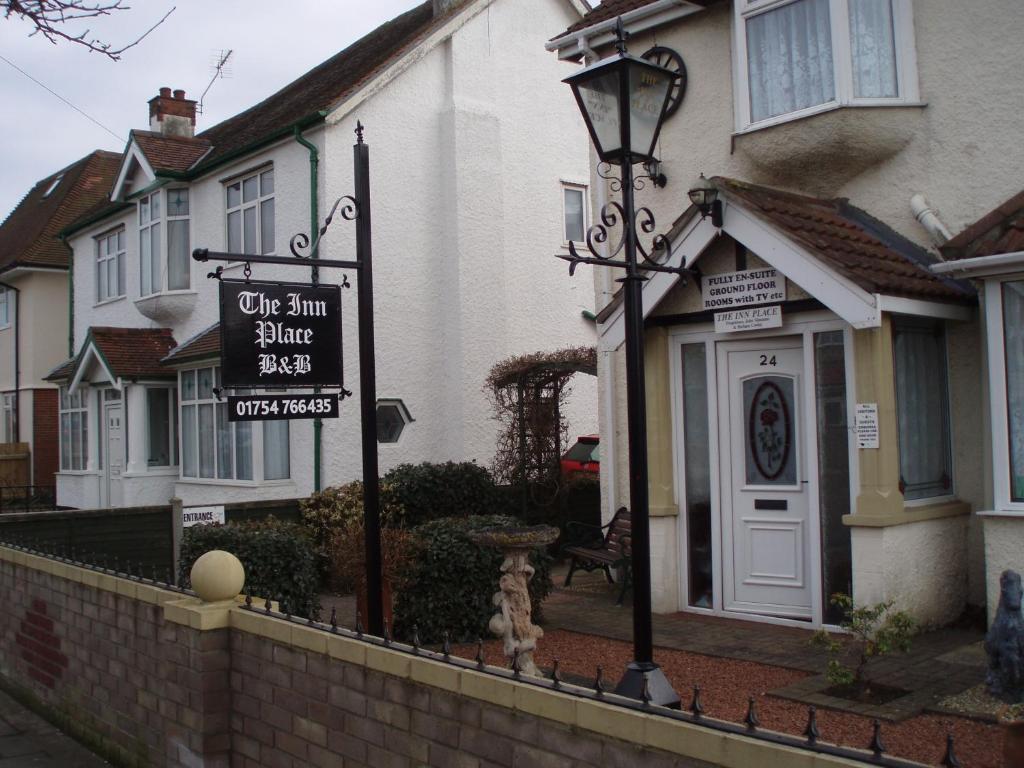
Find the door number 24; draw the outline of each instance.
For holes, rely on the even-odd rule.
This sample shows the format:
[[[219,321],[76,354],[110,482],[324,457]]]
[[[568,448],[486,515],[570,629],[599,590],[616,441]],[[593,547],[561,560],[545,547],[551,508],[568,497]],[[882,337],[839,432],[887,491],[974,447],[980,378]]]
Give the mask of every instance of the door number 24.
[[[759,357],[759,365],[763,367],[768,366],[775,367],[777,364],[775,355],[769,356],[765,354],[761,354]]]

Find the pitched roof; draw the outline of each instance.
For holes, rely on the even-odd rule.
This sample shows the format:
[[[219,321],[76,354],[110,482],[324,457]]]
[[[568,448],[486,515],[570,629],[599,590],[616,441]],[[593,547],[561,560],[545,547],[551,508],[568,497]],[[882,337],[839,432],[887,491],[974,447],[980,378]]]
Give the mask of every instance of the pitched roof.
[[[158,174],[163,172],[182,173],[189,169],[211,149],[210,141],[196,137],[166,136],[151,131],[133,130],[131,135],[153,170]]]
[[[961,259],[1011,253],[1024,251],[1024,190],[1009,199],[955,236],[945,244],[940,249],[948,259]]]
[[[843,198],[825,199],[806,196],[716,176],[712,181],[731,198],[740,201],[746,209],[775,226],[831,268],[870,293],[944,301],[974,301],[976,294],[967,284],[933,274],[927,267],[939,261],[928,252]]]
[[[218,322],[189,339],[174,349],[160,361],[165,365],[174,365],[197,360],[220,356],[221,349],[220,338],[220,326]]]
[[[61,230],[88,210],[107,199],[117,174],[121,157],[119,154],[97,150],[62,170],[38,182],[28,193],[0,226],[0,271],[18,266],[32,266],[67,268],[69,250],[57,237]]]
[[[603,21],[607,21],[652,4],[656,0],[604,0],[600,4],[553,39],[593,26]],[[706,6],[719,2],[719,0],[687,0],[695,5]]]
[[[210,143],[214,149],[195,169],[198,173],[237,151],[264,141],[308,118],[312,120],[351,94],[459,11],[458,5],[442,16],[434,18],[432,0],[428,0],[420,5],[382,25],[253,107],[202,132],[196,137]]]
[[[77,355],[61,363],[57,366],[49,373],[42,380],[51,381],[66,381],[71,378],[78,361]]]
[[[83,349],[91,342],[97,349],[113,375],[120,378],[166,378],[169,374],[167,368],[161,365],[161,361],[176,345],[171,330],[164,328],[137,328],[91,327]]]

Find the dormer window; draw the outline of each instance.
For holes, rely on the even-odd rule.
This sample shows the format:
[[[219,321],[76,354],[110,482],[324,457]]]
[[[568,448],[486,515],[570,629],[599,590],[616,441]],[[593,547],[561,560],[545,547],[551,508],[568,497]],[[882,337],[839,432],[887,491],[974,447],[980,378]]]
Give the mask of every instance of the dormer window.
[[[139,199],[139,217],[140,295],[145,296],[167,290],[185,290],[190,287],[189,234],[189,190],[182,187],[156,191]]]
[[[736,69],[737,129],[742,130],[771,125],[840,106],[876,106],[911,103],[918,101],[915,51],[910,0],[736,0],[736,35],[738,59]]]

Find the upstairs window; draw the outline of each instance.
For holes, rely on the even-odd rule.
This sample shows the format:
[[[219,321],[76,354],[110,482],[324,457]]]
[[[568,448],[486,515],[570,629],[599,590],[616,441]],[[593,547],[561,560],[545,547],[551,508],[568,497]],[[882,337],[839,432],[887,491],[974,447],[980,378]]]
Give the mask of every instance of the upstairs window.
[[[274,173],[272,168],[243,177],[227,185],[226,192],[227,240],[229,253],[272,254],[275,250],[275,224]]]
[[[125,269],[126,247],[125,230],[122,228],[114,232],[104,235],[96,239],[96,302],[103,302],[123,296],[125,292]]]
[[[586,229],[586,188],[582,186],[563,184],[564,243],[572,242],[579,243],[584,241]]]
[[[834,106],[903,103],[917,100],[916,66],[910,0],[736,0],[737,77],[737,127],[741,130],[805,116]]]
[[[140,294],[146,296],[166,290],[186,290],[190,285],[189,190],[182,188],[157,191],[139,200],[140,274]]]
[[[4,287],[0,287],[0,328],[8,326],[10,323],[10,293],[8,289]]]

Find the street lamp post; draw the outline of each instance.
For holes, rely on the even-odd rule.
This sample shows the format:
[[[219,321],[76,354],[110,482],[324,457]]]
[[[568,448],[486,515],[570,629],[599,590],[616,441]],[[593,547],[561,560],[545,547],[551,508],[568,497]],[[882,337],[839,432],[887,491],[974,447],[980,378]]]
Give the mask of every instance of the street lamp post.
[[[636,231],[653,232],[655,219],[647,207],[635,208],[633,164],[654,161],[653,151],[664,119],[676,73],[626,53],[624,26],[620,17],[617,24],[616,54],[589,66],[563,81],[571,86],[602,163],[619,163],[622,204],[611,202],[601,211],[600,222],[587,232],[587,246],[592,256],[581,256],[570,243],[570,254],[558,256],[570,262],[570,275],[581,262],[624,269],[623,285],[624,305],[632,559],[634,656],[616,689],[618,694],[670,707],[680,707],[680,699],[653,658],[647,448],[643,337],[642,283],[647,279],[643,272],[670,272],[684,276],[690,271],[662,264],[657,260],[668,254],[668,241],[661,235],[655,237],[649,253],[641,244]],[[609,242],[609,231],[621,221],[622,239],[607,252],[600,245]],[[638,264],[638,252],[644,263]],[[624,259],[614,258],[621,252]]]

